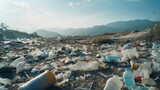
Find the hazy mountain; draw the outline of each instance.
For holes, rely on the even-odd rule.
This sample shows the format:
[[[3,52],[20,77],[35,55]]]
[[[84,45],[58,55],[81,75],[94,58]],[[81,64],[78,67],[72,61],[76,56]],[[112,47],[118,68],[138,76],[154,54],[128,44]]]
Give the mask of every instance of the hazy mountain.
[[[136,20],[123,21],[119,21],[107,24],[107,26],[115,28],[117,28],[123,31],[124,30],[137,30],[135,29],[140,30],[144,30],[146,28],[152,28],[154,24],[154,21],[146,20],[142,20],[138,19]]]
[[[54,31],[61,34],[62,35],[74,35],[72,36],[79,35],[97,35],[105,33],[117,32],[121,32],[135,30],[143,30],[147,28],[152,28],[154,24],[154,21],[146,20],[142,20],[137,19],[137,20],[121,21],[119,21],[111,23],[105,25],[101,25],[88,28],[80,28],[75,29],[73,28],[67,29],[51,28],[46,30],[53,31]]]
[[[62,36],[56,32],[49,31],[42,29],[38,30],[36,32],[39,36],[44,37],[53,37]]]
[[[30,34],[23,32],[12,30],[6,30],[0,29],[0,38],[3,39],[1,38],[11,39],[24,38],[34,38],[41,37],[35,34]]]

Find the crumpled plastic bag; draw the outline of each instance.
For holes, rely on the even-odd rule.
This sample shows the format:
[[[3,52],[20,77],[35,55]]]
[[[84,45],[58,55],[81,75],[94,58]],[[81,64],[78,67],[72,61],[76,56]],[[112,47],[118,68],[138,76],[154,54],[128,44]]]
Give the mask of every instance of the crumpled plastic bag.
[[[136,49],[137,48],[132,48],[134,49],[130,49],[122,50],[121,52],[123,56],[127,55],[129,59],[131,59],[135,57],[137,57],[138,59],[139,55]]]
[[[155,72],[160,71],[160,63],[156,61],[153,60],[153,71],[157,71]]]
[[[53,58],[51,59],[56,58],[56,52],[52,50],[51,50],[48,55],[48,57]]]
[[[10,66],[15,67],[16,67],[19,62],[23,62],[25,59],[23,56],[13,61],[10,65]]]
[[[144,78],[151,78],[149,77],[152,72],[151,62],[145,62],[142,64],[141,65],[136,72],[137,74]]]
[[[98,70],[99,68],[99,62],[95,61],[89,62],[81,61],[83,62],[77,62],[76,64],[72,65],[69,66],[70,70],[76,71],[77,70],[83,70],[87,71]]]
[[[59,80],[64,79],[68,79],[71,75],[72,72],[70,71],[66,71],[65,73],[61,73],[57,75],[56,74],[56,79]]]
[[[10,52],[5,55],[10,58],[11,57],[17,56],[16,55],[14,52],[10,51]]]
[[[31,52],[31,55],[35,57],[39,56],[43,54],[44,53],[37,48],[34,52]]]
[[[16,73],[18,73],[25,70],[29,70],[31,67],[31,65],[26,63],[27,62],[22,61],[24,62],[19,62],[16,67]]]
[[[119,58],[123,56],[120,51],[114,50],[113,50],[109,53],[114,56],[118,56]]]
[[[123,86],[123,82],[117,77],[119,76],[114,76],[110,78],[107,80],[107,81],[105,86],[103,90],[121,90],[122,86]]]
[[[156,58],[160,58],[160,51],[158,50],[152,50],[152,53],[151,54]]]
[[[6,86],[7,85],[11,85],[11,80],[10,80],[6,78],[0,78],[0,84],[2,84]]]

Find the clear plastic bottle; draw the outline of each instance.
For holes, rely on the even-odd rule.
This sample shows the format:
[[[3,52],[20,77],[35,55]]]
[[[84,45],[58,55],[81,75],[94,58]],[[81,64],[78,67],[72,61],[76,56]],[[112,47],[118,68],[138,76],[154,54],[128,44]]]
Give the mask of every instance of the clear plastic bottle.
[[[126,87],[129,88],[129,89],[134,87],[135,86],[134,75],[131,71],[130,68],[125,68],[125,72],[123,74],[123,79]]]

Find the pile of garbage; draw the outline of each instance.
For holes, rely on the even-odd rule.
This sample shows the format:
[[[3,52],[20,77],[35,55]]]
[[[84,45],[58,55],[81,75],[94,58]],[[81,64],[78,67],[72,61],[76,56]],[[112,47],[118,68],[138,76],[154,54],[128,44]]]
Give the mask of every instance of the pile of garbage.
[[[160,88],[160,44],[156,43],[149,44],[145,42],[139,41],[135,41],[126,43],[122,45],[116,44],[118,43],[112,44],[92,45],[86,44],[82,41],[78,41],[77,43],[62,43],[58,41],[58,43],[50,42],[49,44],[47,39],[17,39],[15,40],[2,41],[0,44],[0,90],[61,90],[159,90]]]

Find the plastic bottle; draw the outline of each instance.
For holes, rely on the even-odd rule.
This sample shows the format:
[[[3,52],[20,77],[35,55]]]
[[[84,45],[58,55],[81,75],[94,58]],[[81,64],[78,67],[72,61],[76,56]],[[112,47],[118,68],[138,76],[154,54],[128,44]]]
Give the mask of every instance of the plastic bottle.
[[[131,71],[130,68],[125,68],[125,72],[123,74],[123,78],[125,85],[127,88],[131,88],[135,86],[134,75]]]
[[[52,72],[48,70],[45,71],[45,72],[32,79],[18,88],[18,90],[45,90],[50,87],[56,83],[56,79],[53,73],[54,72]]]

